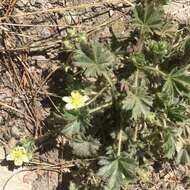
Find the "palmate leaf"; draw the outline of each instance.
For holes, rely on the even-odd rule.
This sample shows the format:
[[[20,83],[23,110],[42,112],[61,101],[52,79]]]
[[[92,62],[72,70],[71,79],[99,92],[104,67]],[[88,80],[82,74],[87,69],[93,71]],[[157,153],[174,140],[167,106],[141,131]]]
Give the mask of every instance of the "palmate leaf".
[[[171,102],[168,102],[165,106],[165,112],[167,116],[171,121],[176,122],[182,122],[185,118],[186,120],[185,111],[186,109],[182,102],[179,101],[179,100],[175,100]]]
[[[132,112],[132,118],[136,120],[137,119],[141,117],[147,118],[146,117],[149,115],[150,111],[150,107],[151,107],[153,102],[153,98],[149,96],[145,90],[144,89],[140,89],[135,93],[129,92],[127,96],[123,101],[123,109],[127,110],[131,110]]]
[[[89,138],[83,139],[78,139],[71,143],[70,145],[73,149],[73,154],[75,154],[75,155],[83,158],[88,157],[92,157],[96,155],[98,151],[100,146],[100,142],[96,139],[94,139],[90,137]]]
[[[98,170],[98,175],[102,177],[102,178],[106,183],[106,187],[111,190],[119,190],[124,181],[134,179],[135,175],[135,167],[136,169],[135,161],[132,159],[125,157],[118,157],[120,158],[112,159],[108,159],[106,158],[102,160],[100,160],[99,164],[103,166]]]
[[[170,2],[170,0],[148,0],[145,2],[150,3],[156,3],[154,4],[158,6],[159,5],[164,5]]]
[[[184,145],[184,146],[179,152],[176,159],[177,164],[186,164],[190,165],[190,144],[186,145]]]
[[[134,14],[137,24],[138,27],[141,28],[142,31],[147,32],[151,32],[155,29],[159,29],[161,27],[162,23],[161,15],[162,13],[158,6],[155,8],[153,3],[150,3],[144,7],[141,5],[137,6],[134,11]]]
[[[172,99],[176,96],[174,95],[179,95],[188,94],[190,91],[190,72],[188,70],[190,66],[190,65],[189,65],[184,68],[180,69],[175,68],[166,76],[164,85],[163,86],[162,91],[169,95],[171,98]]]
[[[87,76],[94,77],[100,76],[105,74],[112,70],[115,59],[114,55],[100,43],[98,42],[93,42],[93,43],[89,45],[90,44],[81,43],[76,51],[75,50],[74,57],[74,64],[79,67],[80,67],[84,70],[84,74]]]
[[[168,128],[164,130],[163,133],[164,142],[162,146],[164,154],[164,158],[165,157],[169,159],[172,159],[174,156],[176,151],[176,147],[177,137],[176,129],[172,128]]]
[[[79,112],[75,111],[65,112],[63,118],[64,116],[64,118],[67,122],[67,124],[63,127],[61,132],[66,135],[70,135],[69,136],[80,133],[80,132],[84,132],[86,129],[86,128],[90,126],[90,118],[87,112],[86,111],[86,110],[81,111]]]
[[[173,36],[175,36],[178,30],[178,24],[177,22],[173,22],[173,20],[171,21],[172,20],[167,20],[167,21],[163,23],[162,27],[155,31],[155,33],[161,37],[163,40],[164,38],[167,39],[165,38],[173,39]]]

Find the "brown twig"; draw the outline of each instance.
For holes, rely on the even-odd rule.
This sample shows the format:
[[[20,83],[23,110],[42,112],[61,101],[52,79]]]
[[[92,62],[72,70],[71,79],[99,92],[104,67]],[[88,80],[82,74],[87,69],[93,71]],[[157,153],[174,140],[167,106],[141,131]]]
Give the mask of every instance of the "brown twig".
[[[14,18],[18,17],[22,17],[34,15],[50,13],[59,12],[63,12],[73,10],[81,9],[85,9],[93,7],[101,6],[105,4],[106,3],[115,3],[113,4],[122,3],[127,3],[129,5],[134,7],[134,4],[127,0],[110,0],[106,2],[104,2],[106,1],[102,2],[97,1],[93,3],[87,3],[74,6],[70,6],[61,8],[57,8],[44,10],[32,12],[20,14],[14,15],[4,16],[0,18],[0,20],[4,20],[11,17]]]

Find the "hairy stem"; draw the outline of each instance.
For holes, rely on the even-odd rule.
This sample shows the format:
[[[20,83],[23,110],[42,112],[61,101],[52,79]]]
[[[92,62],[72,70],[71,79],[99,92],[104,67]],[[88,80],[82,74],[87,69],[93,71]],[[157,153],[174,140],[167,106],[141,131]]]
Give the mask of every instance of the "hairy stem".
[[[135,79],[135,92],[137,93],[138,86],[139,74],[139,70],[137,68]]]
[[[117,156],[119,157],[121,153],[122,139],[122,128],[120,128],[118,135],[118,149]]]
[[[139,71],[137,68],[135,79],[135,85],[134,83],[135,87],[135,93],[137,93],[138,87],[139,75]],[[134,131],[133,141],[136,142],[137,138],[138,129],[138,125],[136,123]]]
[[[138,124],[136,124],[135,127],[134,132],[133,141],[136,142],[137,138],[138,128]]]
[[[111,79],[108,75],[107,73],[103,72],[103,75],[104,77],[113,89],[114,86],[113,83]]]
[[[99,111],[112,105],[112,102],[108,102],[110,103],[107,103],[98,107],[93,109],[89,111],[89,113],[93,113]]]
[[[157,73],[158,73],[164,77],[166,77],[167,74],[157,68],[151,67],[152,66],[147,66],[143,68],[146,70],[148,70],[153,71]]]

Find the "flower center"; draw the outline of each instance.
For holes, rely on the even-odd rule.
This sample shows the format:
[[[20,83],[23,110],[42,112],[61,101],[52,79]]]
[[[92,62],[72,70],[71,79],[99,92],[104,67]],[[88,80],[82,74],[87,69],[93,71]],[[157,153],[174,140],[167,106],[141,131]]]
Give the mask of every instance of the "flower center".
[[[15,150],[13,154],[14,156],[14,158],[22,158],[25,154],[26,153],[22,150]]]
[[[81,99],[81,95],[78,93],[74,94],[71,98],[71,101],[74,106],[76,106],[76,107],[81,105],[82,101]]]

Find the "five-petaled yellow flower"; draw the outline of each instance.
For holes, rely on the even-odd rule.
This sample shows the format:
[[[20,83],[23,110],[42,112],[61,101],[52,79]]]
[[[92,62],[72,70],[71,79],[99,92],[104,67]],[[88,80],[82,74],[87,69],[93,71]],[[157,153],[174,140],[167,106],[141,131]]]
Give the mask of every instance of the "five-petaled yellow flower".
[[[89,97],[85,95],[84,96],[79,93],[81,92],[77,91],[72,91],[71,94],[71,96],[66,96],[62,98],[63,101],[67,103],[65,107],[68,110],[77,109],[82,107],[85,106],[86,101],[90,98]]]
[[[24,163],[22,162],[27,162],[25,163],[29,162],[29,160],[26,149],[24,147],[20,146],[17,146],[13,148],[10,153],[6,158],[6,159],[10,161],[14,161],[14,165],[16,166],[20,166]]]

